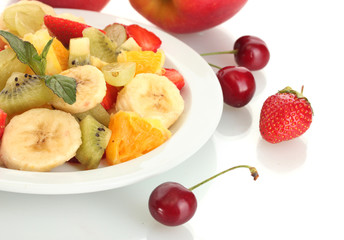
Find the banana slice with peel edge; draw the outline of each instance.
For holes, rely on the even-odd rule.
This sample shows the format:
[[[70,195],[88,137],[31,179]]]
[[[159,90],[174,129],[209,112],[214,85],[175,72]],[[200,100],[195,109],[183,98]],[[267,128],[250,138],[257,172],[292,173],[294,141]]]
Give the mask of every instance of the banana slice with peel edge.
[[[75,78],[77,84],[76,91],[76,102],[72,104],[68,104],[61,98],[56,95],[55,94],[51,103],[55,108],[71,113],[76,113],[85,112],[93,108],[98,104],[101,103],[106,93],[106,84],[105,79],[103,74],[97,67],[90,65],[84,65],[82,66],[74,67],[64,71],[59,74]]]
[[[12,118],[8,125],[6,126],[1,145],[0,150],[1,159],[7,168],[30,171],[49,171],[54,168],[63,164],[75,156],[77,150],[81,144],[81,132],[79,124],[75,118],[71,114],[58,110],[52,110],[44,108],[36,108],[25,112]]]
[[[116,111],[122,110],[125,111],[133,111],[146,118],[150,118],[159,119],[164,126],[168,128],[177,120],[184,110],[184,101],[178,88],[166,77],[150,73],[142,73],[137,75],[119,92],[116,103]]]

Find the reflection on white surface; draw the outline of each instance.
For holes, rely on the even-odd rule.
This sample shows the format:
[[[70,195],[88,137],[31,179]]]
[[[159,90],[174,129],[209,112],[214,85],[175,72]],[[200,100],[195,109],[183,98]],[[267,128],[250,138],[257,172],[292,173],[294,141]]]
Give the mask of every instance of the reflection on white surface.
[[[252,117],[250,112],[247,107],[239,108],[235,108],[225,104],[223,108],[223,111],[221,119],[216,131],[216,133],[221,135],[225,137],[231,137],[243,135],[248,131],[252,124]]]
[[[0,239],[6,239],[1,236],[10,236],[14,239],[47,239],[51,240],[72,239],[99,239],[106,240],[118,239],[122,240],[145,239],[149,240],[162,239],[173,239],[188,240],[192,239],[191,226],[167,227],[158,223],[150,216],[148,208],[148,199],[151,192],[160,183],[168,181],[176,181],[187,187],[192,186],[207,177],[216,172],[216,154],[213,141],[209,140],[204,147],[192,157],[174,169],[158,176],[127,187],[118,189],[86,194],[58,195],[34,195],[0,192],[0,199],[1,224]],[[199,202],[207,193],[207,189],[212,185],[208,184],[197,191],[196,196]],[[19,232],[17,226],[22,226]]]
[[[187,226],[180,226],[172,228],[171,227],[167,227],[156,224],[154,224],[149,230],[147,234],[147,240],[193,240],[194,238],[192,233],[188,228]]]
[[[261,139],[258,143],[257,148],[257,159],[267,168],[273,171],[281,173],[285,173],[294,170],[303,165],[306,160],[307,154],[307,146],[302,139],[303,138],[298,138],[293,141],[289,141],[280,143],[275,145],[277,146],[272,147],[271,144]]]

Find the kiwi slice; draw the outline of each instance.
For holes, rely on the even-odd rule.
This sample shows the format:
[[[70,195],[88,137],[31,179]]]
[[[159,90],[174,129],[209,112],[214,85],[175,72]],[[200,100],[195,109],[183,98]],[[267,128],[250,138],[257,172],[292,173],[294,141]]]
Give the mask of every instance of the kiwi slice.
[[[126,62],[118,63],[120,62],[116,62],[114,63],[108,64],[102,67],[102,71],[104,75],[105,79],[107,83],[113,86],[118,86],[118,87],[126,85],[130,80],[132,80],[135,74],[136,70],[136,63],[132,62]]]
[[[129,38],[122,44],[116,49],[116,53],[118,54],[122,51],[141,51],[142,49],[135,40],[131,37]]]
[[[108,126],[110,121],[110,115],[106,110],[101,104],[97,104],[95,107],[85,112],[79,113],[74,114],[74,116],[78,118],[79,120],[83,120],[86,116],[90,115],[94,117],[97,121],[106,126]]]
[[[125,27],[121,24],[117,23],[114,23],[109,25],[103,30],[105,31],[107,36],[114,42],[116,42],[117,46],[119,46],[124,43],[127,39],[127,35]]]
[[[70,68],[72,67],[86,65],[90,64],[90,42],[89,38],[85,37],[81,37],[83,38],[73,38],[70,40],[69,51],[69,60],[68,64]]]
[[[47,87],[43,81],[36,76],[22,73],[14,72],[7,81],[5,86],[0,93],[0,109],[4,110],[8,115],[12,115],[16,113],[20,113],[32,108],[39,107],[49,102],[53,94],[51,90]]]
[[[104,153],[111,136],[112,131],[96,120],[90,115],[87,115],[80,123],[80,127],[82,135],[82,143],[76,153],[76,159],[83,165],[88,169],[93,169],[98,167],[101,159]]]
[[[108,62],[108,63],[115,62],[117,57],[116,54],[116,50],[117,46],[116,42],[111,41],[106,35],[97,29],[92,27],[91,27],[84,29],[82,33],[84,37],[88,37],[90,40],[90,51],[91,55],[97,57],[103,61]]]
[[[14,72],[25,72],[25,71],[27,67],[28,66],[22,63],[18,60],[15,52],[11,48],[7,48],[1,51],[0,52],[0,91],[5,87],[7,80],[11,75]]]

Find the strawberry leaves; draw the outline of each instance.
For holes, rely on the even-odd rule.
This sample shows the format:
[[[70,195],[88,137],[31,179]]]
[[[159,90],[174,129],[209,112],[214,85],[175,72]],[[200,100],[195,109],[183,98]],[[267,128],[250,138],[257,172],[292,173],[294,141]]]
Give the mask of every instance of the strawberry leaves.
[[[30,42],[24,41],[12,34],[6,31],[0,30],[0,35],[4,37],[8,42],[16,54],[18,59],[23,63],[28,65],[37,76],[41,79],[45,81],[46,86],[50,88],[56,95],[62,98],[65,102],[69,104],[73,104],[76,100],[76,80],[72,78],[60,75],[55,75],[49,76],[45,74],[47,62],[46,58],[53,40],[53,38],[47,42],[41,54],[39,54],[35,48]]]

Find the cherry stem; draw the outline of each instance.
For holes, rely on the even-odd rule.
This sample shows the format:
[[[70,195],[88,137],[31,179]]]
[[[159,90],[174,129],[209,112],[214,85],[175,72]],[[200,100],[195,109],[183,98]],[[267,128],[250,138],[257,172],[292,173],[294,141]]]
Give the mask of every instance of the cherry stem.
[[[255,167],[252,167],[248,165],[239,165],[225,170],[203,181],[189,188],[190,191],[192,191],[198,187],[223,174],[230,171],[235,169],[238,168],[248,168],[250,170],[251,174],[251,175],[256,181],[259,176],[258,173]]]
[[[210,66],[216,68],[220,69],[222,68],[218,66],[211,63],[208,63]]]
[[[215,55],[224,54],[235,54],[239,51],[236,49],[235,50],[227,51],[212,52],[208,53],[203,53],[199,55],[203,56]]]

